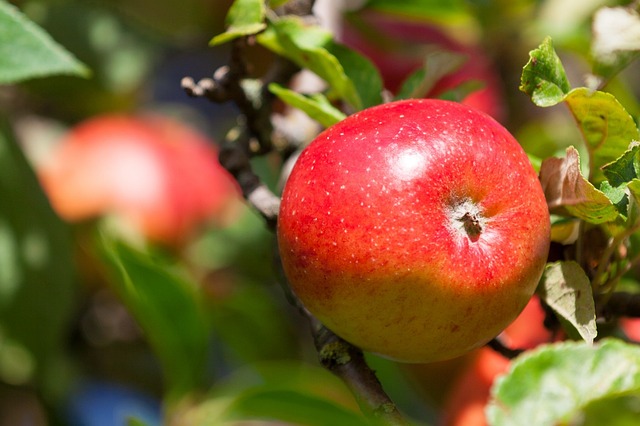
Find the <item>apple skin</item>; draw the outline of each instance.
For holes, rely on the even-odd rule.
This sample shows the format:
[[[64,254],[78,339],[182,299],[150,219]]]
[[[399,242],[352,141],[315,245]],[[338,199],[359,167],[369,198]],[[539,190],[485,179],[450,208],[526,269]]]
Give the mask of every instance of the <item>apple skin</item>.
[[[153,115],[102,115],[91,118],[77,125],[64,135],[45,162],[38,166],[38,175],[53,207],[60,216],[69,221],[79,221],[102,215],[114,215],[128,230],[132,229],[152,241],[172,245],[179,244],[190,237],[193,232],[206,221],[222,217],[226,208],[232,204],[234,198],[239,198],[239,191],[231,177],[218,162],[216,149],[211,141],[201,133],[169,117],[157,114]]]
[[[471,44],[464,44],[454,39],[447,34],[442,26],[426,22],[413,21],[405,17],[390,15],[369,10],[359,12],[356,17],[357,21],[347,18],[342,26],[341,41],[346,45],[358,51],[369,58],[379,69],[385,85],[391,92],[397,93],[403,81],[413,72],[423,66],[425,47],[430,46],[465,55],[468,59],[459,69],[441,78],[425,97],[435,98],[465,82],[478,81],[482,83],[483,87],[467,95],[461,102],[465,104],[485,112],[500,121],[504,120],[506,115],[504,95],[498,72],[488,55],[478,46]]]
[[[277,229],[280,252],[286,277],[302,303],[332,331],[358,347],[403,362],[427,362],[454,358],[486,343],[514,320],[530,299],[544,268],[549,247],[550,224],[547,206],[536,174],[523,150],[506,129],[488,115],[455,102],[430,99],[391,102],[358,112],[321,133],[300,155],[284,188]]]

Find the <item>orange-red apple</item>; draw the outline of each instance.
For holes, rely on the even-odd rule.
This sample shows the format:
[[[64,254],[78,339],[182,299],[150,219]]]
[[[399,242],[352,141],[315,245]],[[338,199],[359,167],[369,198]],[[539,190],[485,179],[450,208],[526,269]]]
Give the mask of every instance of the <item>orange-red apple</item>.
[[[506,372],[510,364],[509,360],[491,349],[483,348],[473,354],[477,355],[453,383],[447,393],[440,422],[441,426],[486,426],[488,423],[484,414],[486,405],[489,400],[491,388],[497,376]],[[504,342],[511,348],[526,349],[532,349],[543,343],[551,343],[554,339],[554,333],[548,330],[544,326],[545,313],[537,297],[533,297],[514,322],[507,327],[501,335]]]
[[[423,66],[427,49],[437,49],[461,54],[466,60],[459,68],[437,80],[435,85],[428,91],[426,97],[438,97],[461,84],[474,81],[484,86],[466,95],[461,102],[483,111],[501,121],[505,114],[504,100],[499,75],[489,56],[478,46],[471,43],[465,44],[450,37],[442,27],[432,23],[422,22],[373,11],[360,12],[345,20],[341,37],[343,42],[366,56],[379,68],[386,88],[395,93],[399,90],[401,84],[410,74]]]
[[[106,115],[92,118],[72,128],[54,148],[49,158],[39,166],[39,175],[51,203],[60,216],[72,222],[102,215],[113,215],[129,228],[137,231],[152,241],[174,244],[186,239],[198,226],[220,214],[238,193],[231,177],[218,163],[216,149],[210,140],[199,132],[169,117],[157,115]]]
[[[335,333],[365,350],[406,362],[425,362],[453,358],[482,345],[501,332],[520,313],[530,299],[542,273],[549,248],[549,213],[538,178],[523,150],[509,132],[490,116],[458,103],[432,99],[391,102],[358,112],[321,133],[300,155],[285,186],[278,223],[279,248],[287,278],[304,305]]]

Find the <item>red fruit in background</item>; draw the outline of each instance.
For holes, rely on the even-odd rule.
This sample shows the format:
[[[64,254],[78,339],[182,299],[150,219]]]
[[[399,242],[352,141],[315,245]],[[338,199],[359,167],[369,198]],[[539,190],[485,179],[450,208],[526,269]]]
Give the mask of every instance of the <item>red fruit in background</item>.
[[[171,244],[185,240],[203,222],[224,214],[225,209],[238,193],[232,179],[218,163],[216,150],[211,141],[195,130],[168,117],[157,115],[141,116],[108,115],[91,118],[71,129],[56,146],[47,160],[39,166],[38,175],[54,208],[65,220],[76,221],[103,215],[114,215],[129,228],[133,228],[151,240]]]
[[[443,417],[441,422],[442,426],[483,426],[487,425],[484,413],[485,407],[489,399],[491,388],[496,377],[508,370],[511,361],[489,348],[482,348],[469,366],[462,372],[449,391],[443,409]],[[540,305],[539,299],[534,296],[514,322],[505,329],[501,335],[503,341],[509,348],[531,349],[541,344],[551,342],[554,338],[553,333],[544,327],[545,312]]]
[[[640,342],[640,318],[621,318],[619,321],[620,326],[629,339],[634,340],[632,341]]]
[[[504,119],[505,111],[501,86],[497,71],[488,56],[477,46],[463,44],[449,37],[442,28],[430,23],[413,21],[405,18],[369,11],[355,14],[351,20],[345,20],[341,38],[343,43],[368,57],[379,68],[386,88],[396,94],[402,83],[410,74],[423,66],[427,46],[462,54],[467,58],[460,68],[438,80],[434,87],[428,92],[426,97],[435,98],[465,82],[476,81],[483,83],[483,87],[467,95],[461,102],[487,113],[500,121]]]

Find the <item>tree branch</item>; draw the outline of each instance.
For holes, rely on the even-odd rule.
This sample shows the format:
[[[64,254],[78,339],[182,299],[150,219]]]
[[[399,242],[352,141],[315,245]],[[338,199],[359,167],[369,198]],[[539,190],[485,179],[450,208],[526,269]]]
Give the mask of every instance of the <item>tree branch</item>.
[[[607,319],[618,317],[625,317],[640,318],[640,293],[615,292],[610,295],[608,302],[600,309],[599,315]]]
[[[400,412],[395,404],[385,392],[375,374],[368,366],[361,350],[345,341],[326,328],[310,314],[309,319],[312,325],[315,344],[318,352],[321,364],[343,380],[355,396],[362,411],[367,414],[381,420],[386,424],[392,426],[400,426],[409,424]]]
[[[498,336],[493,339],[487,343],[487,346],[507,359],[511,359],[515,358],[525,351],[523,349],[515,348],[511,348],[507,346],[499,336]]]

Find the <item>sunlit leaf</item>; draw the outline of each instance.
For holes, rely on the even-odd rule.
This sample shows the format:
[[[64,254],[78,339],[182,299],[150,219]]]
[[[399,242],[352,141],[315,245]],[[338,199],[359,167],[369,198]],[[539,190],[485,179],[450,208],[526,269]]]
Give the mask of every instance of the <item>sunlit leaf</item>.
[[[562,319],[577,331],[581,338],[591,344],[597,335],[595,308],[590,281],[583,269],[576,262],[570,261],[568,262],[557,262],[547,265],[537,292],[541,299]]]
[[[362,103],[362,108],[374,106],[382,103],[383,82],[380,73],[374,64],[368,58],[353,50],[339,43],[332,42],[327,46],[327,50],[336,57],[344,69],[346,75],[353,83]]]
[[[8,84],[39,77],[62,74],[86,77],[90,74],[88,68],[80,62],[70,53],[57,43],[41,28],[27,18],[14,6],[3,0],[0,0],[0,84]]]
[[[603,92],[590,90],[586,88],[578,88],[573,90],[566,96],[565,101],[576,121],[591,154],[592,161],[590,167],[593,183],[600,183],[604,178],[601,168],[607,164],[615,161],[627,150],[632,141],[640,141],[640,135],[633,119],[613,95]]]
[[[329,127],[344,119],[346,115],[331,105],[324,95],[319,94],[308,96],[302,94],[285,88],[272,82],[269,86],[269,90],[277,96],[283,101],[289,105],[304,111],[308,116],[317,121],[325,127]]]
[[[332,33],[317,26],[307,25],[300,19],[296,17],[289,17],[276,20],[262,33],[258,35],[257,39],[259,43],[276,53],[287,58],[303,68],[307,68],[326,81],[334,92],[354,109],[359,111],[363,106],[363,102],[354,83],[348,76],[344,68],[338,59],[329,50],[333,43]]]
[[[619,158],[612,162],[603,166],[603,173],[612,186],[619,186],[640,177],[640,144],[635,143],[630,146],[628,150],[623,153]]]
[[[608,339],[592,345],[582,342],[568,342],[540,347],[519,357],[513,362],[507,375],[498,379],[492,390],[492,396],[486,411],[489,423],[496,426],[508,425],[513,426],[525,425],[548,426],[562,424],[575,424],[571,420],[583,417],[582,412],[589,409],[589,405],[597,401],[625,396],[640,396],[640,347],[612,339]],[[607,420],[606,424],[615,424],[616,413],[611,413],[614,417]]]
[[[546,107],[555,105],[563,101],[565,96],[571,89],[563,66],[558,56],[553,47],[551,38],[548,36],[538,48],[530,52],[530,59],[522,71],[520,90],[529,95],[534,103],[541,107]]]
[[[235,0],[228,12],[225,23],[227,27],[225,32],[216,36],[210,41],[210,45],[214,46],[226,43],[239,37],[256,34],[266,28],[266,23],[264,22],[266,10],[264,0]]]
[[[540,167],[540,179],[549,208],[553,211],[562,211],[591,223],[598,224],[615,221],[619,215],[617,208],[607,196],[596,188],[581,174],[579,154],[575,148],[569,147],[565,158],[558,158],[554,157],[545,159]]]

